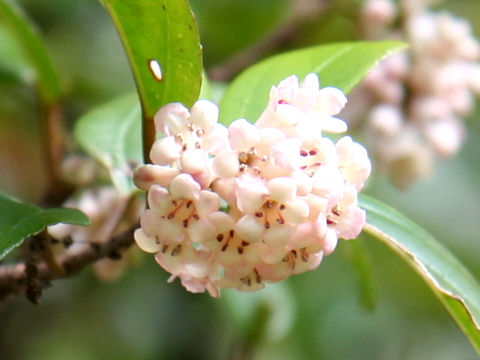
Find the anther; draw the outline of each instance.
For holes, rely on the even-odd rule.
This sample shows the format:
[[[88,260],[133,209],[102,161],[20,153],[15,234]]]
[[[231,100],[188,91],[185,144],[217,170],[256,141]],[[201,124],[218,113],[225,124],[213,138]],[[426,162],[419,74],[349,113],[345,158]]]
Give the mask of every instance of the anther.
[[[310,150],[309,152],[309,156],[310,155],[312,156],[317,155],[317,150]]]
[[[216,238],[217,241],[219,242],[223,241],[224,237],[224,235],[222,234],[218,234]]]
[[[255,215],[258,219],[259,218],[263,217],[263,213],[261,212],[256,212]]]
[[[201,129],[197,129],[196,132],[195,132],[198,137],[202,137],[204,135],[204,131]]]
[[[306,157],[308,154],[308,152],[304,150],[300,150],[300,155],[304,157]]]
[[[176,256],[180,253],[181,249],[181,245],[180,244],[178,245],[172,250],[171,255],[172,256]]]

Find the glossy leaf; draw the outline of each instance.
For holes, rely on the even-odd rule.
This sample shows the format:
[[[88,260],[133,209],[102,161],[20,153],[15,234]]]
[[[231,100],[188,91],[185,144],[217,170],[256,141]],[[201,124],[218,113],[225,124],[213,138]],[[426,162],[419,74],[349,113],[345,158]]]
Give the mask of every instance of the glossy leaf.
[[[107,170],[116,189],[123,194],[128,194],[135,189],[132,180],[132,167],[142,162],[141,127],[141,112],[138,97],[134,92],[120,97],[98,107],[84,115],[77,121],[74,132],[75,138],[85,151],[103,165]]]
[[[20,48],[10,32],[6,29],[4,25],[0,23],[0,84],[18,84],[24,82],[28,82],[29,78],[29,67],[24,57]]]
[[[76,209],[62,208],[42,209],[34,205],[22,203],[15,199],[7,195],[0,193],[0,260],[4,257],[17,246],[21,245],[24,240],[30,236],[38,233],[48,226],[59,223],[64,223],[80,225],[89,225],[90,221],[88,217],[80,211]]]
[[[239,75],[229,87],[221,102],[220,121],[225,124],[229,124],[236,119],[245,118],[251,122],[255,122],[267,104],[269,92],[272,85],[278,84],[280,80],[294,74],[302,80],[308,73],[315,72],[319,74],[322,87],[333,86],[342,89],[346,94],[384,57],[405,47],[405,43],[394,41],[386,41],[382,42],[363,42],[328,44],[289,52],[269,58],[251,67]]]
[[[202,75],[202,59],[200,42],[196,23],[187,0],[103,0],[104,4],[110,13],[125,48],[135,79],[142,107],[144,122],[144,140],[148,149],[155,138],[155,131],[153,121],[153,117],[160,107],[171,102],[181,102],[187,106],[191,106],[197,98],[200,91]]]
[[[45,103],[54,103],[60,98],[60,87],[58,78],[47,50],[44,44],[34,26],[29,20],[16,3],[10,0],[0,0],[0,18],[11,31],[13,33],[22,49],[24,54],[30,65],[34,70],[36,81],[39,88],[40,95]]]
[[[450,252],[423,229],[395,210],[363,194],[359,205],[367,211],[367,224],[364,228],[364,232],[382,241],[407,261],[409,265],[416,270],[441,301],[480,355],[480,285],[470,273]]]

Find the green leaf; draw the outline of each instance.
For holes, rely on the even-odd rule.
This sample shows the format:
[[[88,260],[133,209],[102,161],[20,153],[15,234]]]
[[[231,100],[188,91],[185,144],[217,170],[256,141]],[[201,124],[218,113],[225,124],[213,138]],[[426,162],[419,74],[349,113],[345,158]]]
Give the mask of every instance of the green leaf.
[[[382,241],[408,262],[420,275],[441,301],[470,341],[477,352],[480,354],[480,285],[471,274],[450,252],[423,229],[395,210],[365,195],[361,195],[360,204],[367,212],[367,224],[364,228],[364,232]]]
[[[135,78],[142,108],[144,123],[145,150],[149,149],[155,138],[155,131],[153,121],[153,117],[160,107],[171,102],[181,102],[190,108],[197,99],[200,89],[202,77],[202,59],[200,41],[196,23],[187,0],[103,0],[104,4],[110,13],[121,38]],[[153,68],[154,64],[158,64],[162,74],[155,75]]]
[[[59,81],[47,50],[44,44],[34,26],[27,17],[21,10],[17,4],[9,0],[0,0],[0,17],[4,24],[12,31],[23,51],[26,58],[35,72],[36,81],[38,85],[40,94],[44,102],[48,104],[56,102],[61,95]]]
[[[29,74],[29,65],[24,57],[20,48],[10,32],[5,28],[4,24],[0,24],[0,84],[12,84],[27,83],[30,77]]]
[[[372,266],[372,260],[367,249],[362,241],[349,241],[347,242],[342,242],[339,249],[351,264],[356,274],[359,291],[359,298],[360,302],[367,310],[372,311],[376,308],[377,300],[377,296]]]
[[[0,193],[0,259],[4,258],[6,255],[16,247],[22,244],[23,240],[30,236],[38,233],[48,226],[59,223],[64,223],[88,226],[91,223],[88,217],[80,211],[76,209],[62,208],[42,209],[34,205],[22,203],[6,194]]]
[[[131,93],[115,99],[94,109],[81,117],[77,122],[74,131],[74,135],[77,141],[86,152],[102,164],[108,171],[114,185],[120,193],[126,195],[135,190],[132,178],[132,165],[142,164],[141,125],[141,112],[137,94]]]
[[[229,87],[221,102],[220,122],[226,125],[239,118],[245,118],[251,122],[255,122],[267,105],[270,87],[277,84],[283,79],[295,73],[301,81],[308,73],[315,72],[319,74],[322,87],[333,86],[342,89],[346,94],[383,58],[392,53],[403,49],[407,44],[396,41],[384,41],[382,42],[361,42],[341,43],[317,46],[300,50],[293,51],[269,58],[249,68],[238,76]]]

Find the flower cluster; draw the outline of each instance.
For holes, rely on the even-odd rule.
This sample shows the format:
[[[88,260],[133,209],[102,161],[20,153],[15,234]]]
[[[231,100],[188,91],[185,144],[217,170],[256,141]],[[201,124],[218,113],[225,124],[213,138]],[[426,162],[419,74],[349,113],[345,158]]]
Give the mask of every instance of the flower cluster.
[[[153,144],[150,155],[153,164],[143,165],[136,170],[134,179],[137,186],[147,191],[149,208],[141,215],[141,228],[135,232],[135,239],[139,247],[147,252],[155,253],[157,262],[171,274],[171,281],[178,277],[189,291],[202,293],[206,290],[213,296],[219,296],[220,288],[235,288],[242,291],[252,291],[263,288],[266,282],[276,282],[317,267],[323,256],[333,252],[338,238],[351,239],[357,237],[365,221],[365,211],[358,207],[357,194],[370,174],[371,166],[365,149],[348,137],[343,137],[336,143],[323,136],[323,132],[343,132],[348,127],[344,121],[335,117],[345,105],[346,99],[340,90],[327,87],[320,90],[317,75],[309,74],[301,86],[293,75],[271,89],[268,106],[254,125],[243,119],[236,120],[227,128],[217,123],[218,109],[213,103],[203,100],[196,102],[190,111],[177,102],[161,108],[155,118],[156,130],[166,135]]]
[[[101,243],[108,241],[111,236],[122,233],[131,227],[136,221],[145,207],[145,200],[139,196],[132,197],[129,201],[127,210],[123,211],[126,206],[122,205],[128,200],[121,195],[112,186],[102,186],[97,188],[90,188],[82,191],[66,201],[63,206],[71,208],[76,208],[82,211],[90,218],[91,222],[90,226],[84,226],[60,223],[48,227],[48,232],[54,241],[64,245],[53,250],[59,255],[65,252],[72,254],[78,254],[87,247],[94,247]],[[98,278],[105,281],[112,281],[117,279],[128,265],[134,262],[135,251],[129,249],[122,257],[112,254],[111,258],[106,258],[95,262],[94,271]],[[81,159],[73,158],[72,165],[84,165]],[[122,213],[115,213],[120,209]],[[84,168],[91,170],[90,166]]]
[[[368,145],[377,160],[379,167],[391,174],[398,185],[407,186],[411,181],[430,173],[436,157],[452,157],[458,152],[465,138],[463,118],[473,112],[474,96],[480,94],[480,45],[473,35],[468,22],[444,12],[433,12],[427,7],[436,1],[401,0],[399,10],[393,0],[367,0],[364,4],[361,20],[361,28],[368,39],[403,39],[412,46],[406,51],[389,57],[370,73],[363,84],[354,93],[350,103],[353,107],[350,114],[369,113],[367,127]],[[355,121],[354,116],[343,114],[351,121]]]

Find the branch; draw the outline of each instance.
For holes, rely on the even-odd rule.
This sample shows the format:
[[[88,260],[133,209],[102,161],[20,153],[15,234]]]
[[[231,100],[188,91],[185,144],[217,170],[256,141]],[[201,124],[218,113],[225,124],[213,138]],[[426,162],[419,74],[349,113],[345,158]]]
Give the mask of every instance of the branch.
[[[70,277],[89,265],[101,259],[106,258],[119,259],[124,251],[128,249],[134,242],[133,232],[139,227],[139,223],[135,223],[131,228],[124,232],[111,238],[111,239],[104,243],[92,242],[86,244],[84,249],[75,253],[65,255],[58,260],[58,263],[64,270],[63,274],[55,271],[44,261],[37,263],[35,277],[37,281],[36,285],[43,288],[49,285],[51,280]],[[0,301],[21,293],[27,290],[29,274],[28,268],[29,264],[26,262],[14,265],[8,265],[0,267]]]

